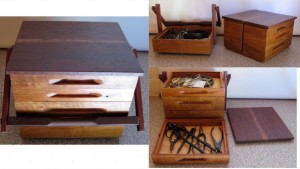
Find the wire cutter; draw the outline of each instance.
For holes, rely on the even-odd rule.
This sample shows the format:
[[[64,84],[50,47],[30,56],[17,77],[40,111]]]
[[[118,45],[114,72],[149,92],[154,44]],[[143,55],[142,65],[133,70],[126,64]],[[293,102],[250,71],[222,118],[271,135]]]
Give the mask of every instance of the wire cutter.
[[[220,132],[221,130],[221,137],[219,141],[217,142],[214,137],[213,134],[214,126],[211,130],[211,136],[213,140],[215,147],[216,151],[214,152],[218,153],[222,153],[221,149],[223,137],[223,130],[219,127]]]

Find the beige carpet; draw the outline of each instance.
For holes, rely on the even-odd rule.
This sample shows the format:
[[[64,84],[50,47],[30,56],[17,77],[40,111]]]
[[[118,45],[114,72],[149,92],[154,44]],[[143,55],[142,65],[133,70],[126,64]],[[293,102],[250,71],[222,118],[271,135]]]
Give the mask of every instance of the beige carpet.
[[[217,43],[214,47],[210,55],[197,55],[175,54],[167,54],[157,53],[153,52],[152,44],[152,40],[155,36],[150,34],[149,41],[150,46],[149,51],[149,66],[152,67],[300,67],[300,60],[299,56],[300,50],[299,45],[300,47],[300,37],[293,37],[291,46],[287,49],[275,56],[270,60],[264,63],[262,63],[239,54],[226,49],[225,48],[223,42],[223,36],[217,36]]]
[[[114,139],[55,139],[22,139],[19,135],[18,128],[14,126],[8,126],[8,133],[0,133],[0,145],[3,144],[148,144],[148,114],[149,102],[148,97],[149,99],[148,90],[148,52],[139,52],[139,61],[144,72],[144,75],[141,80],[142,84],[143,109],[144,113],[145,127],[145,132],[137,132],[136,126],[127,126],[123,137]],[[4,68],[5,62],[6,50],[0,50],[0,107],[0,111],[2,108],[3,82],[4,76]],[[135,115],[134,99],[130,109],[129,115]],[[10,109],[11,111],[10,113],[13,117],[14,113],[13,106],[12,104]],[[1,111],[0,113],[1,116]]]
[[[249,168],[254,167],[258,167],[262,168],[267,167],[277,167],[279,168],[296,167],[297,155],[297,149],[296,120],[296,100],[244,100],[228,99],[228,108],[245,107],[273,107],[296,139],[289,141],[282,141],[259,143],[235,144],[229,122],[226,114],[225,117],[226,125],[228,134],[227,138],[228,138],[229,145],[230,160],[228,164],[193,165],[157,165],[153,164],[151,157],[159,132],[164,120],[164,113],[161,98],[157,97],[150,97],[149,101],[150,105],[149,113],[150,117],[150,132],[149,145],[150,149],[149,154],[150,167],[160,167],[158,168],[169,167],[169,168],[176,167],[185,168],[192,167],[196,168],[209,167],[237,167],[241,168],[245,167]]]

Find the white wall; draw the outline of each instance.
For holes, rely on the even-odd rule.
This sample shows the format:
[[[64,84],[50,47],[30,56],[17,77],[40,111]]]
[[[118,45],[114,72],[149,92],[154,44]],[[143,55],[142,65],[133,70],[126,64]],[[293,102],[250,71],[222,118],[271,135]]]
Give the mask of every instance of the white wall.
[[[190,21],[207,20],[211,20],[211,4],[216,3],[220,8],[220,12],[221,16],[241,12],[256,9],[271,12],[282,14],[290,15],[299,17],[295,20],[294,33],[296,35],[300,35],[300,0],[150,0],[149,11],[149,29],[150,33],[157,33],[156,17],[151,8],[153,6],[157,3],[161,4],[161,8],[162,16],[167,20],[175,20]],[[223,28],[218,28],[216,33],[223,34]]]
[[[230,68],[226,67],[212,68],[181,68],[161,67],[160,72],[165,70],[168,71],[172,70],[173,71],[227,71],[232,76],[228,87],[228,98],[249,98],[272,99],[297,99],[297,68],[252,68],[236,67]]]
[[[0,48],[5,48],[9,47],[14,44],[22,22],[24,20],[35,20],[58,21],[79,21],[100,22],[118,22],[120,25],[127,39],[132,47],[136,48],[141,51],[147,51],[149,46],[148,43],[148,17],[0,17]]]

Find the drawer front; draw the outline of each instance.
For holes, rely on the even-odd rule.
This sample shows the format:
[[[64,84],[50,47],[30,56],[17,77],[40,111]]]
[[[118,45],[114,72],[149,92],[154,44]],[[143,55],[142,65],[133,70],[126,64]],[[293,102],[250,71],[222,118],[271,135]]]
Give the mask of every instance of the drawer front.
[[[225,97],[163,97],[163,102],[165,110],[224,110],[225,106]]]
[[[273,43],[266,48],[266,57],[265,55],[266,60],[270,59],[271,57],[276,55],[285,49],[290,46],[292,39],[292,37],[290,36],[288,37],[286,37]]]
[[[268,40],[267,38],[268,43],[273,43],[277,41],[282,39],[283,38],[291,37],[293,32],[294,20],[291,20],[284,22],[273,27],[268,30]]]
[[[116,89],[116,88],[120,89],[135,88],[137,82],[138,76],[70,76],[48,75],[44,76],[38,75],[11,75],[11,80],[14,87],[19,88],[26,90],[31,88],[38,89],[48,88],[53,89],[61,89],[59,88],[68,89],[80,89],[84,88],[97,89]]]
[[[242,46],[243,28],[243,24],[228,20],[225,19],[224,22],[224,45],[227,49],[240,53],[242,52]]]
[[[43,102],[48,101],[70,101],[68,102],[77,101],[132,101],[133,96],[134,92],[134,89],[77,89],[72,90],[70,89],[66,90],[62,89],[56,90],[51,90],[47,89],[41,90],[26,90],[28,91],[18,89],[13,86],[13,90],[14,100],[17,102],[24,102],[39,101]]]
[[[105,138],[116,137],[120,137],[123,135],[125,127],[123,126],[94,126],[90,127],[82,126],[77,126],[55,127],[44,127],[36,126],[38,127],[32,126],[27,126],[25,127],[20,127],[20,134],[22,138]]]
[[[131,102],[15,102],[15,107],[16,111],[23,112],[37,113],[64,114],[72,114],[75,112],[71,110],[82,110],[80,114],[85,114],[85,112],[89,112],[94,114],[99,113],[120,112],[120,113],[127,112],[128,112],[130,108]]]

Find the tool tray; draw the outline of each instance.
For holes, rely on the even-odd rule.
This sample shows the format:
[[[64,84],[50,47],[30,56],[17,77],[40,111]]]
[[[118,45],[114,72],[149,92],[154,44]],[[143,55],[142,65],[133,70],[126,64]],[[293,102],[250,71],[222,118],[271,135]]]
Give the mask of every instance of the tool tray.
[[[152,39],[153,49],[154,52],[169,53],[195,54],[210,54],[214,44],[216,43],[216,26],[221,26],[221,22],[219,18],[219,7],[214,4],[212,6],[212,21],[194,22],[188,22],[174,21],[176,22],[169,21],[165,21],[160,12],[160,8],[159,4],[155,4],[157,5],[152,8],[155,13],[157,17],[157,23],[159,34]],[[209,34],[208,38],[198,39],[164,39],[165,35],[172,30],[203,30],[208,32]],[[166,28],[164,31],[162,28],[162,22]],[[218,15],[218,22],[216,22],[216,18]]]
[[[160,131],[160,133],[156,143],[156,145],[152,154],[152,159],[155,164],[185,164],[206,163],[229,163],[229,149],[228,144],[226,127],[224,119],[166,119]],[[208,143],[214,147],[212,139],[210,136],[210,131],[212,127],[215,127],[214,132],[214,136],[217,141],[221,138],[221,133],[217,127],[221,127],[223,131],[223,138],[222,145],[221,149],[222,153],[210,153],[210,150],[206,147],[204,152],[208,154],[202,154],[198,151],[194,150],[195,153],[190,152],[190,154],[186,154],[188,150],[189,146],[188,144],[184,144],[179,154],[176,154],[177,150],[180,145],[182,141],[181,140],[174,145],[173,151],[170,151],[170,140],[165,136],[166,126],[170,123],[176,123],[174,124],[185,126],[188,130],[193,127],[196,127],[196,132],[196,137],[199,131],[199,127],[201,126],[203,127],[203,131],[206,135]]]
[[[166,119],[167,118],[220,118],[224,117],[224,113],[226,102],[226,93],[227,88],[226,85],[228,78],[227,72],[205,72],[199,71],[197,72],[171,72],[169,76],[166,80],[161,90],[161,95],[163,102]],[[212,87],[202,88],[170,88],[169,85],[173,78],[194,76],[198,74],[213,77],[214,83]]]
[[[226,72],[203,72],[199,71],[197,72],[163,72],[159,77],[164,83],[161,94],[164,104],[165,120],[160,131],[152,156],[153,163],[158,164],[184,164],[207,163],[229,163],[229,150],[227,136],[227,132],[224,117],[226,109],[227,86],[232,76]],[[185,143],[178,155],[177,150],[183,140],[178,141],[174,146],[173,151],[170,151],[170,142],[169,138],[165,136],[166,128],[171,122],[180,126],[184,126],[189,132],[192,127],[196,128],[195,136],[198,135],[200,126],[202,125],[203,131],[206,135],[208,143],[214,148],[214,144],[210,132],[213,126],[214,128],[213,135],[218,142],[221,137],[221,132],[219,126],[223,132],[223,139],[221,149],[221,153],[210,153],[209,148],[206,147],[205,155],[196,150],[195,153],[190,152],[188,155],[189,145]],[[184,77],[197,74],[199,74],[211,76],[214,80],[214,85],[210,88],[168,88],[169,84],[172,78],[177,77]],[[174,97],[180,99],[185,97],[189,97],[191,102],[178,110],[170,110],[166,103],[166,97]],[[201,101],[202,99],[213,98],[210,102],[203,100]],[[222,102],[218,102],[217,98],[221,98]],[[181,96],[184,92],[188,96]],[[177,102],[174,99],[169,102]],[[200,99],[200,104],[196,101]],[[178,107],[173,107],[173,109],[178,109]],[[205,104],[205,106],[201,106],[201,104]],[[193,143],[196,143],[195,139]]]

